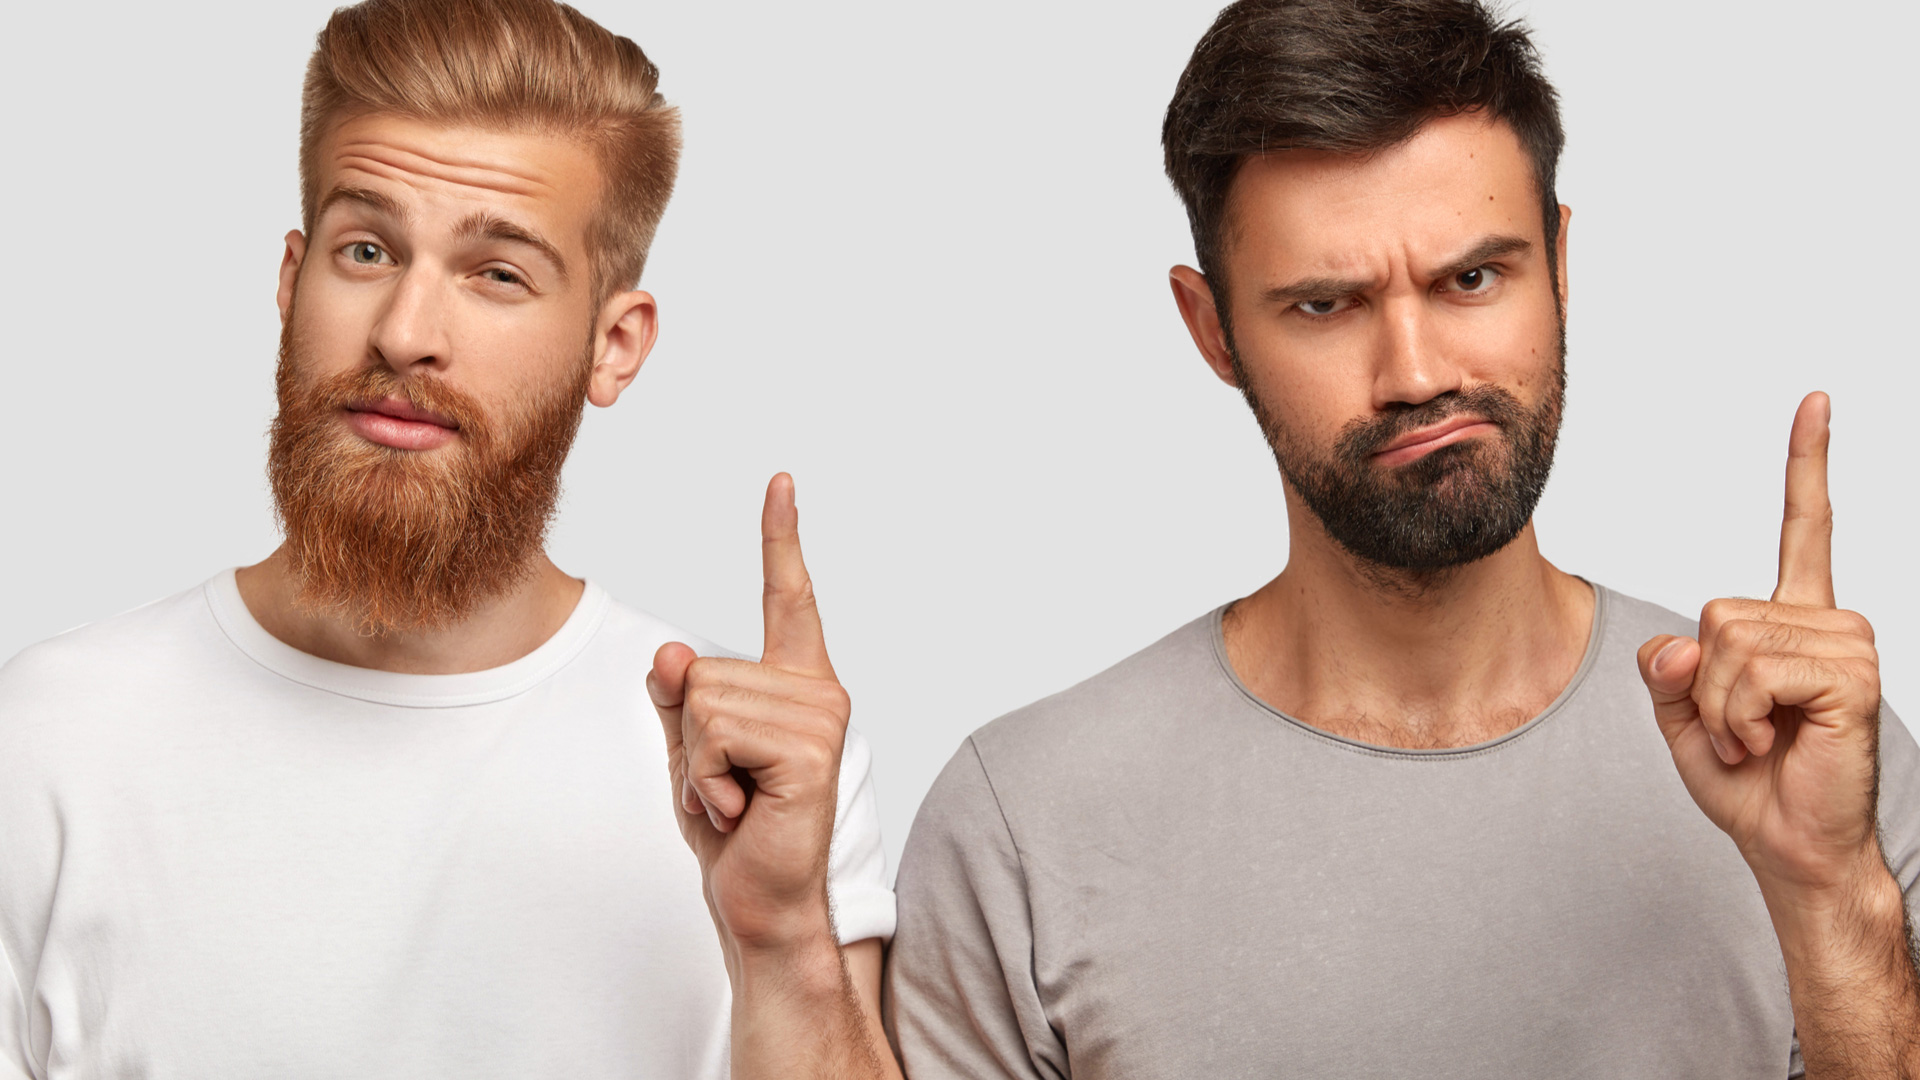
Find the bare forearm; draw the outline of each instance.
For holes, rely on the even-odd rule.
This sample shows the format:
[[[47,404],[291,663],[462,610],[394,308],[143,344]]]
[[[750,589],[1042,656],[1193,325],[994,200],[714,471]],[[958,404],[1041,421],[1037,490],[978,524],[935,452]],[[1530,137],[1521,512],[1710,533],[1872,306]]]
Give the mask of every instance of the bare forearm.
[[[1795,1021],[1809,1080],[1920,1080],[1920,973],[1916,972],[1911,929],[1899,886],[1883,866],[1874,866],[1859,885],[1827,900],[1769,903],[1784,954]]]
[[[828,1080],[900,1080],[901,1074],[884,1042],[877,1042],[839,946],[827,935],[804,944],[773,952],[737,955],[734,959],[735,991],[732,1014],[732,1077],[736,1080]]]

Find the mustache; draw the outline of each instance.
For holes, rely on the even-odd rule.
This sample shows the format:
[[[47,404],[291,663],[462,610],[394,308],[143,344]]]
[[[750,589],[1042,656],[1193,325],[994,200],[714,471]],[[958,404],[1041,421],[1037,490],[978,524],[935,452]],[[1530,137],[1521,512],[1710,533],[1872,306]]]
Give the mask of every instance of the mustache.
[[[402,378],[385,366],[370,366],[336,374],[322,380],[303,395],[316,411],[335,412],[353,406],[392,397],[403,399],[414,408],[439,415],[453,422],[465,438],[482,448],[491,440],[491,428],[484,411],[472,396],[432,376],[410,376]]]
[[[1526,409],[1513,395],[1496,386],[1487,385],[1442,394],[1428,401],[1371,418],[1356,418],[1343,427],[1335,443],[1336,455],[1349,462],[1364,462],[1385,446],[1408,432],[1464,414],[1478,417],[1510,431],[1527,417]]]

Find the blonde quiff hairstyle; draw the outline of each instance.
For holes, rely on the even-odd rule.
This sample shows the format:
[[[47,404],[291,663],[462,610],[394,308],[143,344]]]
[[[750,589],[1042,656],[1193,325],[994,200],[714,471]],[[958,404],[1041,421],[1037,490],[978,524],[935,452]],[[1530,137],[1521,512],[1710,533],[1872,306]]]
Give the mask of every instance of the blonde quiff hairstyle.
[[[318,37],[303,86],[300,163],[303,229],[311,236],[319,201],[320,145],[337,124],[353,116],[382,112],[430,122],[532,130],[575,138],[593,148],[600,164],[602,189],[587,239],[595,304],[637,283],[676,176],[680,142],[679,114],[656,90],[660,72],[632,40],[613,34],[573,8],[553,0],[365,0],[336,10]]]

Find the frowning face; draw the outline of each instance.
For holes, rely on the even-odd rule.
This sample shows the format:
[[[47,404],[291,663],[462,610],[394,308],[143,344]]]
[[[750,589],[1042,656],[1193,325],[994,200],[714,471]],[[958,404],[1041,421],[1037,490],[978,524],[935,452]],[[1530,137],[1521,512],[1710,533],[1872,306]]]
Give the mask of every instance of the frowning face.
[[[1476,560],[1508,544],[1529,521],[1551,466],[1564,386],[1564,292],[1556,297],[1554,273],[1564,291],[1564,217],[1558,246],[1548,248],[1529,158],[1508,126],[1469,114],[1430,122],[1405,143],[1367,157],[1291,150],[1251,159],[1242,166],[1231,189],[1224,249],[1232,339],[1207,354],[1217,373],[1243,390],[1260,421],[1293,494],[1341,546],[1368,562],[1403,570],[1432,571]],[[1197,315],[1183,298],[1190,325]]]

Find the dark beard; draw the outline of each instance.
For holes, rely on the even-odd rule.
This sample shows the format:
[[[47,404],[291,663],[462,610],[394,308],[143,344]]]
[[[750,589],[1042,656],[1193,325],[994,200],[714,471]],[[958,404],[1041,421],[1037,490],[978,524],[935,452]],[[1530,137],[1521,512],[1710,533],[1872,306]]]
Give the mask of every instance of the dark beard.
[[[1483,559],[1510,544],[1529,523],[1550,475],[1563,409],[1565,385],[1565,349],[1563,329],[1554,370],[1540,404],[1529,410],[1506,390],[1484,385],[1347,423],[1328,457],[1315,456],[1282,428],[1241,377],[1243,392],[1270,444],[1283,477],[1339,545],[1363,562],[1363,569],[1417,590],[1444,578],[1449,570]],[[1499,426],[1498,436],[1470,439],[1436,450],[1406,465],[1388,469],[1372,463],[1371,455],[1404,433],[1461,414],[1477,415]]]
[[[560,471],[581,421],[591,366],[583,361],[575,379],[498,417],[489,417],[472,397],[432,376],[400,377],[385,365],[363,367],[317,383],[302,379],[303,351],[287,319],[276,378],[279,410],[271,429],[268,474],[300,607],[309,613],[350,620],[364,634],[446,628],[464,619],[482,603],[509,591],[529,577],[560,496]],[[372,443],[355,436],[340,420],[346,404],[390,395],[449,418],[459,426],[458,440],[429,457]]]

